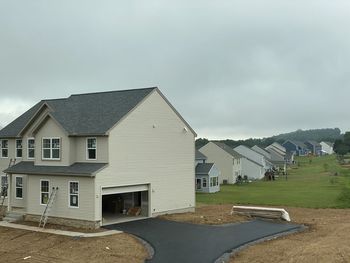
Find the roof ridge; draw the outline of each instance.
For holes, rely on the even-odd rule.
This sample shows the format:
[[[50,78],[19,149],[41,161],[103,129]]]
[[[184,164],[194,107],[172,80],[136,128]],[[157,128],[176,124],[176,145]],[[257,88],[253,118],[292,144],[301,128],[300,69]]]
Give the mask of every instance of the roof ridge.
[[[119,92],[136,91],[152,89],[156,89],[159,87],[155,86],[152,86],[154,87],[140,88],[131,89],[121,90],[112,90],[108,91],[94,92],[86,93],[74,94],[70,95],[70,97],[68,98],[75,96],[83,96],[88,95],[101,94],[110,93]]]

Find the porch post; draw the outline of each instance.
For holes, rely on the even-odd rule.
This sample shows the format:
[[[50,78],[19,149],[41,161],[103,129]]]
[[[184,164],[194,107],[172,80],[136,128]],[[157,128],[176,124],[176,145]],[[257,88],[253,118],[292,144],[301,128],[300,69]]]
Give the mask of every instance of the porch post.
[[[7,183],[8,183],[7,196],[8,200],[7,211],[10,212],[11,210],[11,204],[12,188],[12,178],[11,174],[8,174]]]

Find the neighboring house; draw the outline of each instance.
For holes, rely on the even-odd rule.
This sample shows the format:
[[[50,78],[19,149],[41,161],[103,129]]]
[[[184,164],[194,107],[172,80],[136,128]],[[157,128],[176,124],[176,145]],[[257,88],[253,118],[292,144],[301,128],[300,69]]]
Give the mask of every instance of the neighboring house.
[[[320,156],[322,153],[322,148],[321,144],[315,141],[308,141],[304,142],[304,143],[310,152],[312,154],[316,156]]]
[[[297,141],[287,140],[281,145],[286,148],[286,152],[294,154],[298,156],[305,156],[309,154],[309,150],[305,144],[301,142]]]
[[[284,147],[280,144],[276,142],[275,142],[271,144],[264,149],[269,150],[271,149],[278,153],[279,155],[283,156],[283,158],[285,157],[286,153],[286,148]]]
[[[198,150],[207,157],[207,161],[211,163],[215,163],[216,167],[220,170],[219,184],[232,184],[236,183],[237,176],[241,174],[241,156],[230,147],[223,143],[211,141]]]
[[[261,148],[256,145],[251,148],[251,149],[264,156],[267,162],[272,164],[272,167],[274,168],[281,167],[279,168],[284,168],[285,162],[284,158],[272,149],[269,151]]]
[[[273,165],[270,162],[266,161],[265,157],[261,154],[243,145],[240,145],[233,149],[235,151],[245,158],[247,160],[254,163],[255,164],[254,171],[251,168],[249,173],[246,168],[242,170],[244,171],[243,175],[247,175],[249,179],[260,179],[264,178],[265,174],[265,172],[271,169]]]
[[[195,166],[197,166],[197,164],[202,163],[206,163],[207,159],[207,157],[199,151],[197,149],[195,152]]]
[[[195,170],[196,178],[196,191],[199,192],[214,193],[220,191],[219,179],[220,173],[219,169],[216,167],[214,163],[198,163]]]
[[[322,148],[322,154],[326,154],[325,155],[329,154],[329,155],[334,153],[333,147],[334,145],[334,143],[324,141],[323,140],[320,144]]]
[[[8,192],[5,204],[9,212],[14,211],[24,214],[26,220],[37,221],[42,214],[54,189],[58,189],[49,216],[49,222],[84,227],[97,227],[129,217],[124,213],[138,207],[142,217],[152,217],[160,214],[177,212],[194,211],[195,203],[195,149],[194,142],[196,134],[181,116],[157,88],[140,89],[73,95],[67,98],[41,101],[0,131],[0,165],[1,171],[5,170],[1,178],[2,186],[8,182]],[[17,163],[7,169],[10,158],[16,158]]]

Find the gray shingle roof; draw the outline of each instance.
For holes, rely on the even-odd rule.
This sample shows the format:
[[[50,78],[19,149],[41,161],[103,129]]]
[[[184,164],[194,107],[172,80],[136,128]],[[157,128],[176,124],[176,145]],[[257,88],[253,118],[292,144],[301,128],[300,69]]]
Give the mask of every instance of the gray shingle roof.
[[[196,167],[195,172],[196,174],[201,175],[208,175],[214,164],[215,163],[199,163]]]
[[[46,103],[52,110],[50,113],[55,120],[66,130],[69,135],[103,135],[136,106],[157,87],[150,88],[116,91],[73,95],[67,98],[51,100],[44,100],[38,103],[30,109],[1,130],[0,131],[0,137],[18,137],[21,131],[40,108]]]
[[[236,158],[240,158],[243,156],[240,154],[230,147],[223,143],[215,141],[211,141],[215,144],[227,152],[227,153]]]
[[[207,160],[207,158],[204,154],[197,150],[195,152],[195,159],[198,160]]]
[[[24,174],[47,175],[58,175],[75,176],[79,176],[94,177],[96,172],[103,168],[108,164],[104,163],[75,163],[70,166],[54,166],[34,165],[34,162],[28,161],[22,161],[4,170],[4,173],[17,174]]]

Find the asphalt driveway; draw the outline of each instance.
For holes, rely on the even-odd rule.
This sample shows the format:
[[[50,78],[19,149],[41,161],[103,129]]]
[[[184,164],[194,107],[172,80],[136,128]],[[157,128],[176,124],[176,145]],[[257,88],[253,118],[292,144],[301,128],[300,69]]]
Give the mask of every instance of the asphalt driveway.
[[[155,251],[155,256],[146,262],[159,263],[188,263],[212,263],[224,254],[251,242],[272,236],[302,229],[301,225],[276,223],[267,221],[258,220],[237,224],[232,224],[219,226],[199,225],[182,223],[153,218],[143,220],[124,223],[107,226],[106,228],[111,229],[120,230],[134,235],[146,241],[152,246]]]

